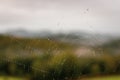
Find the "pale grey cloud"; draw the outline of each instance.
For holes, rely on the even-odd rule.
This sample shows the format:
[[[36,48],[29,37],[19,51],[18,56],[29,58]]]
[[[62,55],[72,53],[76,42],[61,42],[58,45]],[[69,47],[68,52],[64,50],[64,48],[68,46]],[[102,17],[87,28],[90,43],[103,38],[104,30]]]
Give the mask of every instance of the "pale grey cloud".
[[[13,28],[14,29],[21,28],[31,30],[35,30],[48,29],[56,31],[61,30],[68,30],[66,31],[75,30],[79,30],[92,31],[90,30],[97,32],[119,32],[120,26],[120,4],[120,0],[0,0],[0,31],[1,31]]]

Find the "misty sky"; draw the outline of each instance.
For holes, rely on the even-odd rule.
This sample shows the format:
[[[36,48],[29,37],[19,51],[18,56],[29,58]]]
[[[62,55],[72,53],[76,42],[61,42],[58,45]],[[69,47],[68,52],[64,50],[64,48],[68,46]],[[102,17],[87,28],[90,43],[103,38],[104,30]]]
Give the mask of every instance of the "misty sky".
[[[7,30],[18,29],[22,29],[31,30],[36,31],[34,30],[40,31],[38,30],[43,30],[62,31],[68,31],[77,30],[96,32],[101,32],[108,33],[106,32],[112,33],[110,32],[118,33],[120,30],[120,0],[0,0],[0,32],[3,32]]]

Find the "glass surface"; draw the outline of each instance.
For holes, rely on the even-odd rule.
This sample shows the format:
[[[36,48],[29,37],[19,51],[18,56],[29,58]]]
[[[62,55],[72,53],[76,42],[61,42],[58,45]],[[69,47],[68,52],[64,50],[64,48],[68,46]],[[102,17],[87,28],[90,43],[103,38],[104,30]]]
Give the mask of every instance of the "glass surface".
[[[0,80],[120,80],[120,21],[120,0],[0,0]]]

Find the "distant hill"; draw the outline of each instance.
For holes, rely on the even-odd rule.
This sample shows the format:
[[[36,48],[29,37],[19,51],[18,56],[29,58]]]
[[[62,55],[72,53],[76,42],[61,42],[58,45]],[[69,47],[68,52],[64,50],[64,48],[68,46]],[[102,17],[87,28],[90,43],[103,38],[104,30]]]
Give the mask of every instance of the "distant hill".
[[[19,37],[4,35],[0,35],[0,55],[4,55],[12,58],[17,56],[18,57],[27,57],[25,56],[29,57],[29,56],[31,57],[40,55],[44,53],[58,53],[59,51],[72,50],[77,46],[74,46],[73,44],[62,42],[55,40],[46,39],[42,38],[31,38]]]
[[[118,54],[116,55],[120,54],[120,37],[119,39],[115,39],[108,42],[100,46],[97,47],[99,47],[103,50],[107,52],[106,53],[115,55]]]
[[[27,54],[33,53],[37,53],[48,52],[48,51],[52,52],[57,51],[57,52],[63,50],[73,50],[75,48],[83,46],[88,49],[93,47],[96,51],[97,49],[97,53],[103,52],[104,51],[111,54],[116,54],[120,53],[120,41],[119,37],[109,36],[108,35],[92,34],[93,33],[89,34],[84,32],[78,32],[62,33],[54,33],[46,31],[38,32],[32,32],[21,30],[17,31],[10,31],[6,33],[0,35],[0,52],[3,53],[10,55],[10,53],[15,55],[16,54],[22,54],[22,55],[26,53]],[[101,50],[98,50],[99,49]]]
[[[50,39],[57,40],[65,42],[67,42],[80,45],[85,45],[92,46],[101,45],[109,41],[115,39],[113,38],[117,38],[115,36],[111,35],[104,34],[100,34],[90,33],[77,31],[69,32],[61,32],[55,33],[48,31],[40,31],[34,32],[22,30],[14,30],[12,31],[13,30],[9,31],[3,34],[5,35],[17,37],[30,38],[39,38]]]

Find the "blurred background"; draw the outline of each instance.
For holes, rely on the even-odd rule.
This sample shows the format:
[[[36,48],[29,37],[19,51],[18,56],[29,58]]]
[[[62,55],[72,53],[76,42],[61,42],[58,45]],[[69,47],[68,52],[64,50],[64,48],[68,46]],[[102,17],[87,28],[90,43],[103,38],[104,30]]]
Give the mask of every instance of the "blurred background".
[[[0,0],[0,80],[120,80],[120,23],[120,0]]]

